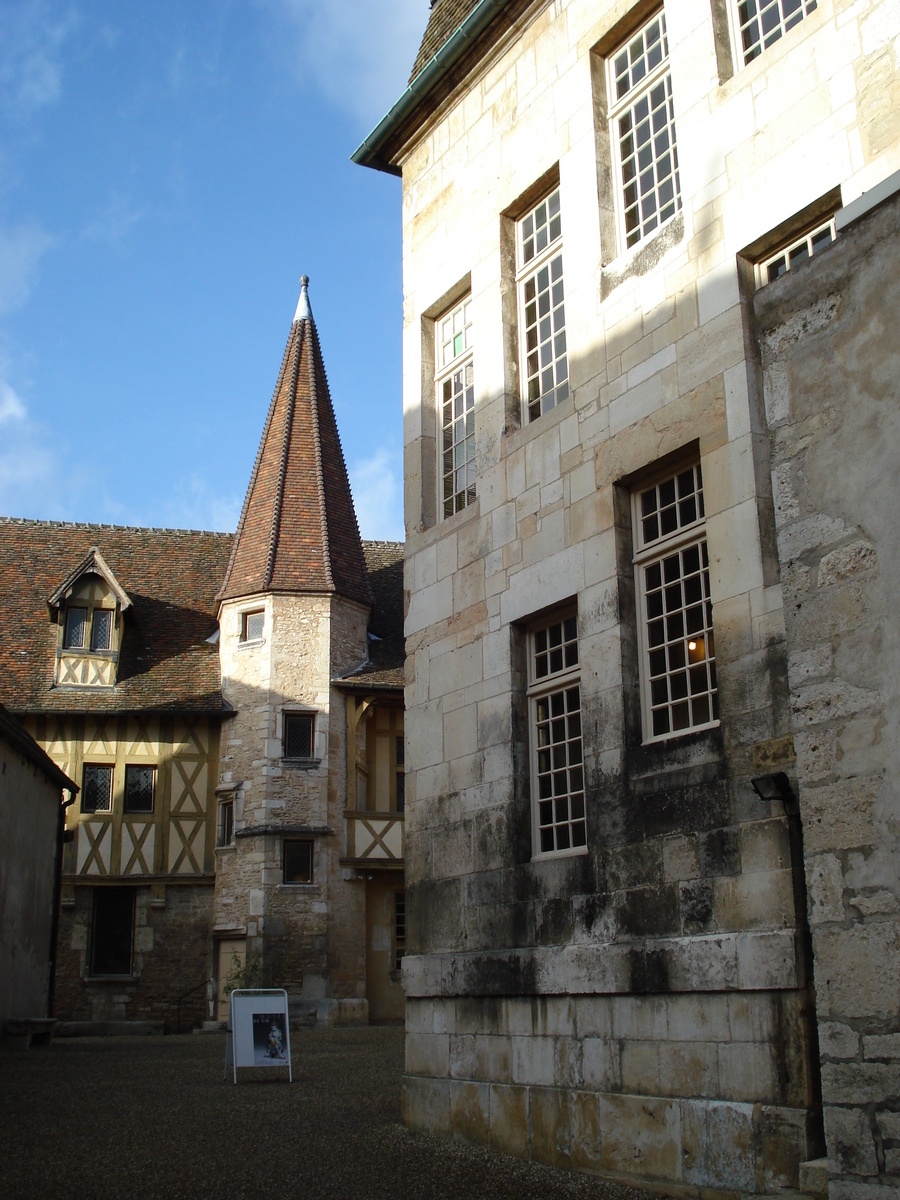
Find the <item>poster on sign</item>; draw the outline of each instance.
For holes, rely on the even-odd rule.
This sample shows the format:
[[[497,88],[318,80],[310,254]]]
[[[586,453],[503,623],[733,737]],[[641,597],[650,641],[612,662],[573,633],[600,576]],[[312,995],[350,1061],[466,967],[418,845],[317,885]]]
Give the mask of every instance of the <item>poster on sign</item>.
[[[233,1065],[234,1081],[238,1082],[238,1068],[264,1068],[279,1067],[287,1070],[288,1078],[292,1083],[290,1039],[287,994],[283,989],[237,989],[231,993],[225,1067],[226,1073],[229,1065]]]

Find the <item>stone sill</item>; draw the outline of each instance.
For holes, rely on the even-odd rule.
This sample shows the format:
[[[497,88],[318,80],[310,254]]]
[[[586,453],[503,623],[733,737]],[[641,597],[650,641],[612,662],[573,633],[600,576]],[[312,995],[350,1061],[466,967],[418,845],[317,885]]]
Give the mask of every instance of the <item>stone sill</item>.
[[[321,758],[297,759],[282,758],[280,761],[284,767],[306,770],[313,770],[318,768],[321,764]]]
[[[239,641],[236,645],[236,650],[239,651],[260,648],[266,644],[266,639],[263,638],[245,641]]]

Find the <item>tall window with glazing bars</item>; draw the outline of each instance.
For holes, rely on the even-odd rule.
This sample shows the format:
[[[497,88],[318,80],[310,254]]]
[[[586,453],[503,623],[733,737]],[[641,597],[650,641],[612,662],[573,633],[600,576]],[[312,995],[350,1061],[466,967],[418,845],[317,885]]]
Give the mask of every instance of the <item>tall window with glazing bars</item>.
[[[744,66],[748,64],[816,9],[816,0],[738,0],[735,6],[740,56]]]
[[[441,498],[443,517],[449,517],[472,503],[475,498],[475,422],[474,371],[472,359],[472,330],[471,297],[466,297],[436,322],[436,391],[442,429],[441,442]]]
[[[558,188],[531,209],[517,224],[517,242],[521,361],[528,422],[533,421],[565,400],[569,393],[567,346],[566,342],[560,193]]]
[[[620,181],[617,194],[621,241],[625,248],[630,248],[649,236],[681,209],[680,185],[665,14],[661,10],[608,59],[611,137],[617,175]]]
[[[633,493],[634,540],[641,664],[640,676],[645,741],[661,739],[718,724],[719,717],[710,577],[701,468],[698,462],[651,482]]]

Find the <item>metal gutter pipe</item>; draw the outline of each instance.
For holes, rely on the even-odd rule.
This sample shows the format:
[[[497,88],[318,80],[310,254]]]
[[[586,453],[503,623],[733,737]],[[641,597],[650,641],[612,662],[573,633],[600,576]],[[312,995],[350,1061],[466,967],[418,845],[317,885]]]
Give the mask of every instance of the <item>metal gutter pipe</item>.
[[[417,106],[475,42],[497,13],[505,7],[507,0],[481,0],[466,19],[411,82],[401,97],[351,156],[352,162],[397,176],[401,175],[400,168],[389,162],[383,155],[384,144],[411,114]]]

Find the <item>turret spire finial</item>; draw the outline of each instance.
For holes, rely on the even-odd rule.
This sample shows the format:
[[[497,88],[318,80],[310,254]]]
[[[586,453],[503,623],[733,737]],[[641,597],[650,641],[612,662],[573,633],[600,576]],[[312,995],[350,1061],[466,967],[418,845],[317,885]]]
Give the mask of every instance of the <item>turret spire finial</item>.
[[[308,290],[309,278],[305,274],[300,277],[301,290],[294,318],[294,322],[305,319],[312,319],[312,314],[309,301]]]

